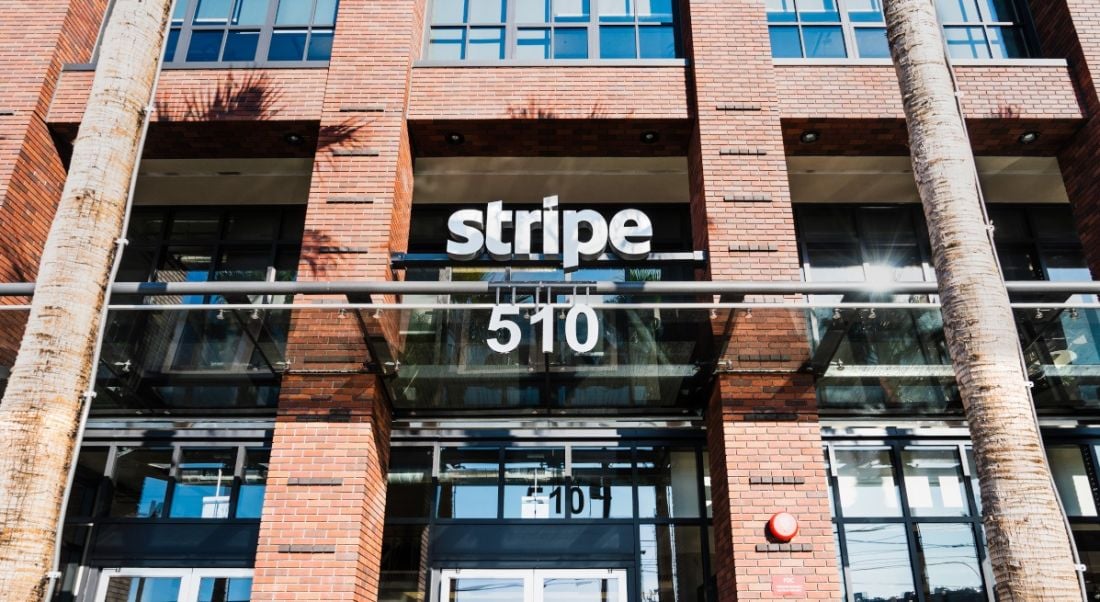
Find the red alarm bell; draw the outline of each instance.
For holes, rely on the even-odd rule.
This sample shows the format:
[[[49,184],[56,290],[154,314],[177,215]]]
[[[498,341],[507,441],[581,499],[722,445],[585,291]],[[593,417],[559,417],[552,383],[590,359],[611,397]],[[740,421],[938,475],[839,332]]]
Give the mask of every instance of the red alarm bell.
[[[769,533],[777,540],[784,543],[790,542],[799,532],[799,525],[797,520],[792,514],[785,512],[780,512],[775,514],[769,519],[767,528]]]

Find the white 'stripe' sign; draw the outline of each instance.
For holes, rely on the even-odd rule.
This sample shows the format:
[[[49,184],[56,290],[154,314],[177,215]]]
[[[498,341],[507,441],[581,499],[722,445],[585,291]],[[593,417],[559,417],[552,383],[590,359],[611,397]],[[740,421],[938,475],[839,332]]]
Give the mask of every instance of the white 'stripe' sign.
[[[501,201],[488,203],[486,212],[479,209],[465,209],[454,212],[447,221],[450,235],[447,245],[448,256],[457,261],[468,261],[480,256],[484,250],[496,260],[532,259],[532,232],[537,226],[541,229],[543,255],[562,257],[564,271],[569,272],[576,270],[581,259],[592,260],[607,252],[608,242],[619,257],[626,260],[641,260],[648,256],[651,250],[652,224],[646,213],[636,209],[625,209],[615,214],[609,223],[595,210],[558,210],[558,196],[544,198],[542,210],[505,210]],[[515,232],[511,242],[505,241],[505,233],[509,230]]]

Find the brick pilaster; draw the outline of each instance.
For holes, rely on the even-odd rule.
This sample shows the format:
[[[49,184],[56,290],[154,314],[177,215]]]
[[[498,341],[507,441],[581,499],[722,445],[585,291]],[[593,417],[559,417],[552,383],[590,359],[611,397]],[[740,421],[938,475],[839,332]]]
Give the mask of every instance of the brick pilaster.
[[[791,575],[805,584],[805,599],[836,599],[839,595],[839,572],[836,566],[812,378],[798,371],[808,355],[804,320],[800,314],[769,311],[750,318],[739,311],[733,329],[735,355],[708,408],[708,434],[712,468],[718,588],[721,601],[778,598],[772,591],[772,576]],[[692,208],[697,247],[709,249],[709,276],[715,280],[799,280],[800,274],[774,72],[763,2],[753,0],[689,0],[690,39],[686,42],[693,70],[696,129],[689,156],[692,185]],[[773,513],[784,510],[794,512],[803,527],[794,550],[776,545],[766,537],[765,523]],[[800,484],[771,484],[788,476],[802,480]]]
[[[359,316],[336,317],[334,312],[305,311],[294,317],[288,348],[291,370],[284,380],[273,445],[271,472],[260,536],[253,593],[255,600],[312,599],[331,601],[374,601],[377,597],[389,438],[389,411],[374,376],[363,373],[366,356]],[[412,159],[405,119],[412,61],[418,50],[422,27],[423,0],[343,0],[340,7],[324,99],[306,219],[299,279],[376,281],[390,278],[389,254],[406,248],[412,189]],[[377,322],[363,328],[379,329]]]

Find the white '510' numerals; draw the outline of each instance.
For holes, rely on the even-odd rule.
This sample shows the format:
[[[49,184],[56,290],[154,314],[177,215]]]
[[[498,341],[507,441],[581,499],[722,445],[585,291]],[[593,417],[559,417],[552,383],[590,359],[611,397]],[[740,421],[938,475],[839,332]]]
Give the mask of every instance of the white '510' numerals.
[[[569,309],[565,319],[565,336],[568,347],[576,353],[585,353],[592,351],[598,343],[599,326],[597,314],[593,308],[585,304],[576,304]],[[492,332],[496,332],[497,336],[488,338],[487,342],[491,350],[500,353],[509,353],[517,349],[521,341],[521,328],[513,317],[520,316],[520,306],[513,304],[502,304],[493,307],[488,329]],[[550,306],[542,306],[530,316],[529,321],[532,326],[541,325],[542,353],[553,353],[555,331],[554,308]],[[585,319],[586,331],[584,341],[580,340],[578,320],[582,315]]]

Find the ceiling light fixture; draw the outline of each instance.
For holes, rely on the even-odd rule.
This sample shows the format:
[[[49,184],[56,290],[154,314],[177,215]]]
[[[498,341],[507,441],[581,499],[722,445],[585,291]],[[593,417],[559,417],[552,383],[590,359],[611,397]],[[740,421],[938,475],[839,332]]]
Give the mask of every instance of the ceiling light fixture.
[[[456,132],[448,133],[445,137],[448,144],[454,145],[458,145],[464,143],[465,139],[464,135]]]
[[[1035,142],[1039,139],[1040,135],[1037,131],[1028,131],[1020,135],[1018,139],[1019,143],[1027,145]]]
[[[819,132],[811,130],[808,130],[803,132],[800,136],[801,143],[810,144],[817,142],[820,138]]]
[[[659,136],[658,132],[654,131],[646,131],[641,134],[641,141],[646,144],[651,144],[655,143],[659,140]]]
[[[284,136],[284,140],[289,144],[294,145],[301,145],[305,140],[303,136],[299,134],[295,133],[289,133]]]

